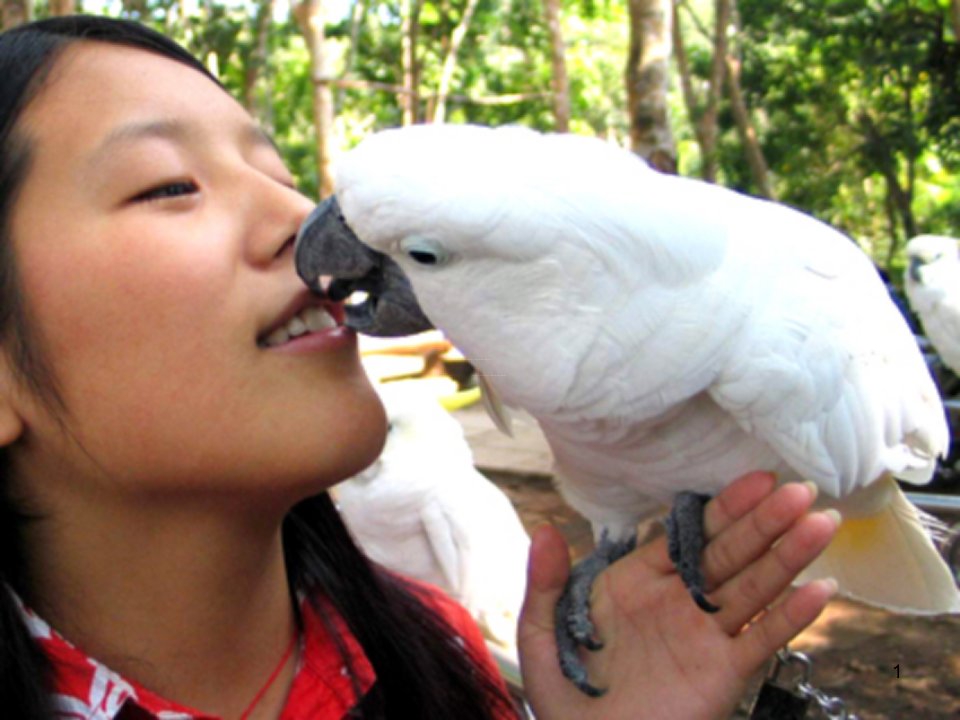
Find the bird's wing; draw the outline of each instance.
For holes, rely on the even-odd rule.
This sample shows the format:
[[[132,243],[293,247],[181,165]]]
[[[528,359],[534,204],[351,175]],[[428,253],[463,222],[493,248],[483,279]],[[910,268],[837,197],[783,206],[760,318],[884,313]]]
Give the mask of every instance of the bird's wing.
[[[776,254],[765,254],[766,274],[773,282],[767,304],[757,303],[748,329],[709,393],[717,403],[731,413],[746,431],[766,441],[795,470],[837,498],[875,481],[884,471],[914,482],[929,482],[937,456],[946,450],[947,434],[938,396],[908,328],[893,306],[871,265],[857,248],[830,229],[812,220],[782,227],[785,237]]]
[[[718,373],[732,338],[737,337],[749,307],[749,294],[739,291],[747,285],[749,268],[728,261],[732,246],[727,218],[740,196],[713,186],[657,173],[638,164],[634,173],[606,178],[594,194],[562,198],[551,221],[563,223],[566,240],[556,250],[570,277],[561,289],[564,302],[552,325],[553,336],[542,343],[554,364],[566,361],[573,369],[562,410],[579,412],[589,419],[620,418],[633,422],[653,418],[704,390]],[[538,374],[545,379],[555,377],[553,366]]]

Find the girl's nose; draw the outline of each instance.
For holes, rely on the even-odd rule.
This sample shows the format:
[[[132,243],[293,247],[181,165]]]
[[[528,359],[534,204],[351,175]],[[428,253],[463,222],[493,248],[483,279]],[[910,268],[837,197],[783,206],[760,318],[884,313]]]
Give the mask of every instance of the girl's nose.
[[[248,261],[257,266],[265,266],[272,263],[288,250],[292,251],[292,243],[300,226],[314,207],[314,203],[299,191],[268,178],[261,186],[253,190],[256,194],[252,212],[255,216],[251,221],[251,227],[246,250]]]

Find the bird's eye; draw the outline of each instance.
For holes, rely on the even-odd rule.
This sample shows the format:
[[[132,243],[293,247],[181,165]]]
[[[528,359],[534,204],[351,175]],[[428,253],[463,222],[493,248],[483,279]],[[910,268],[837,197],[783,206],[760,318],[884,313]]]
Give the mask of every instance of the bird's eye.
[[[448,261],[448,254],[441,244],[433,240],[417,236],[410,236],[400,241],[400,249],[412,260],[421,266],[439,266]]]
[[[436,264],[437,260],[436,256],[430,252],[414,250],[410,250],[408,254],[414,260],[421,264],[430,265]]]

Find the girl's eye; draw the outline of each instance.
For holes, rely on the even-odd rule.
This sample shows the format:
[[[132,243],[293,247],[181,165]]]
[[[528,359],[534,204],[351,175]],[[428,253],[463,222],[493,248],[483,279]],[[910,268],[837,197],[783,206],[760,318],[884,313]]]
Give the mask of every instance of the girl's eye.
[[[180,181],[178,182],[166,183],[150,189],[137,195],[132,198],[132,202],[146,202],[178,197],[193,194],[199,191],[198,185],[191,181]]]

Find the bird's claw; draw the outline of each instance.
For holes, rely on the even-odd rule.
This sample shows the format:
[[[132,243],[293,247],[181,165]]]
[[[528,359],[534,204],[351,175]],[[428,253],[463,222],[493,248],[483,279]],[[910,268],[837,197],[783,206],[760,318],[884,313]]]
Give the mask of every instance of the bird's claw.
[[[603,648],[603,643],[595,637],[595,629],[589,614],[590,596],[593,584],[597,576],[608,564],[603,556],[592,555],[572,569],[564,592],[557,606],[558,622],[563,624],[576,645],[595,651]]]
[[[703,524],[704,508],[710,496],[689,492],[681,492],[676,497],[670,513],[666,519],[666,526],[669,555],[681,578],[697,605],[705,612],[711,613],[718,612],[719,608],[705,598],[705,585],[701,565],[701,557],[704,544],[704,531]]]
[[[633,549],[636,544],[636,536],[620,541],[611,541],[604,531],[594,552],[574,567],[556,607],[556,631],[559,659],[562,672],[576,687],[589,696],[598,697],[606,691],[588,683],[586,668],[579,656],[579,649],[584,648],[590,651],[600,650],[604,645],[595,635],[595,629],[589,615],[590,597],[593,584],[600,572]]]

